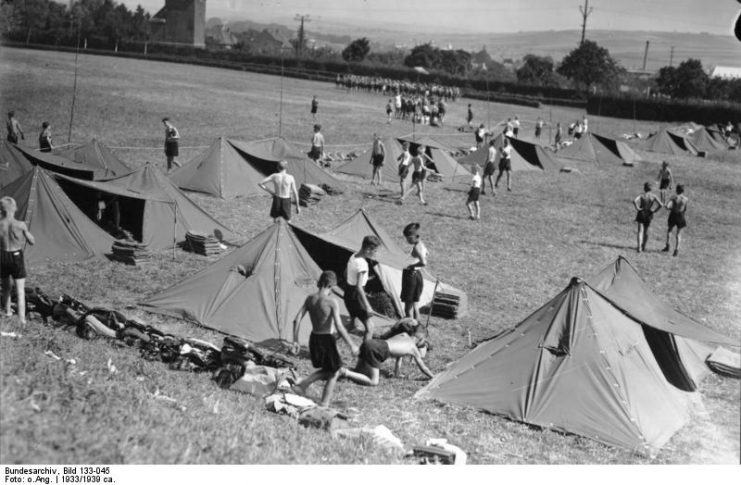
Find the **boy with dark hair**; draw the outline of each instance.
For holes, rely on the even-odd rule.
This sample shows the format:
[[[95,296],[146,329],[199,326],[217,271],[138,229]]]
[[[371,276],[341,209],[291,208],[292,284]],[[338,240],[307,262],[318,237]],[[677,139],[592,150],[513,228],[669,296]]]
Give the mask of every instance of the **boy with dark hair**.
[[[678,252],[681,242],[681,230],[687,226],[685,215],[688,203],[688,199],[684,194],[684,184],[676,184],[676,195],[671,198],[665,206],[670,212],[668,218],[668,227],[666,239],[666,244],[662,252],[668,252],[670,249],[670,236],[674,227],[676,227],[676,234],[675,249],[672,256],[678,256]]]
[[[176,158],[179,154],[179,142],[180,136],[176,127],[171,123],[169,118],[167,116],[161,120],[165,127],[165,147],[164,149],[167,161],[167,171],[170,172],[175,164],[178,168],[182,166],[177,160]]]
[[[425,201],[423,192],[424,188],[424,182],[427,171],[425,160],[426,159],[431,161],[430,157],[424,152],[424,148],[420,145],[417,146],[416,154],[412,157],[411,162],[413,167],[412,178],[412,186],[417,186],[417,193],[419,200],[422,205],[427,205],[427,202]]]
[[[314,120],[316,120],[316,116],[318,109],[318,100],[316,95],[314,95],[311,104],[311,113]]]
[[[364,289],[369,277],[369,265],[365,258],[373,258],[377,249],[381,244],[380,239],[374,235],[364,236],[360,250],[356,253],[351,255],[346,266],[346,272],[347,288],[344,293],[344,301],[349,314],[351,323],[357,318],[362,322],[365,328],[364,340],[372,339],[373,335],[373,323],[370,315],[372,308],[368,300]]]
[[[504,143],[500,150],[499,172],[495,182],[494,187],[498,187],[498,184],[503,174],[506,172],[507,186],[507,190],[511,192],[511,159],[512,147],[508,137],[504,137]]]
[[[297,214],[300,213],[299,199],[294,177],[286,172],[288,163],[284,160],[279,162],[279,172],[270,175],[258,184],[260,188],[271,194],[273,198],[270,215],[276,223],[281,217],[288,221],[291,219],[291,197],[293,196],[295,200]],[[271,190],[264,185],[272,181],[275,190]]]
[[[487,158],[484,168],[483,177],[480,184],[480,191],[481,195],[485,195],[485,182],[488,180],[490,184],[490,189],[493,197],[495,194],[493,176],[496,170],[497,149],[495,145],[495,139],[491,139],[489,143]]]
[[[324,157],[324,138],[321,132],[321,124],[315,124],[313,128],[314,132],[313,137],[312,135],[311,149],[308,155],[313,160],[318,164],[320,160]]]
[[[409,142],[404,141],[402,145],[403,151],[396,160],[399,162],[398,169],[398,173],[400,181],[401,196],[400,197],[400,203],[403,203],[405,196],[406,183],[405,182],[407,175],[408,175],[412,157],[409,151]]]
[[[471,127],[473,119],[473,116],[472,105],[469,103],[467,107],[467,116],[466,118],[467,124],[470,128]]]
[[[403,234],[409,244],[413,245],[410,255],[415,261],[403,269],[400,300],[405,303],[405,316],[419,320],[419,302],[424,285],[424,279],[419,269],[427,265],[428,250],[420,239],[419,232],[420,224],[415,222],[407,225],[403,230]]]
[[[326,380],[320,404],[324,408],[329,405],[335,385],[343,367],[342,359],[338,351],[336,341],[336,333],[340,334],[352,351],[353,355],[358,355],[358,348],[352,341],[341,323],[338,301],[331,297],[332,289],[338,282],[335,273],[331,271],[324,271],[318,281],[318,292],[308,295],[293,322],[294,333],[293,340],[293,353],[297,355],[300,323],[307,312],[312,324],[312,331],[309,342],[309,347],[312,364],[318,370],[294,384],[293,389],[299,394],[303,395],[308,387],[317,380]]]
[[[669,167],[669,163],[663,160],[662,165],[657,177],[657,182],[659,182],[659,193],[662,204],[666,204],[666,191],[671,189],[673,185],[673,176]]]
[[[26,243],[33,245],[35,241],[33,235],[29,232],[25,222],[16,219],[17,204],[13,198],[7,196],[0,199],[0,259],[1,305],[6,316],[11,317],[11,288],[13,281],[15,284],[19,319],[20,323],[25,325],[26,321],[25,314],[25,279],[27,275],[24,262],[23,249]]]
[[[480,166],[476,163],[474,166],[474,173],[471,186],[469,190],[466,205],[469,212],[469,218],[472,220],[480,220],[480,213],[479,194],[481,193],[482,179],[480,173]]]
[[[7,141],[16,144],[18,143],[19,139],[25,139],[25,136],[23,132],[20,124],[15,117],[15,112],[11,110],[7,113],[8,117],[6,124],[7,130]]]
[[[645,251],[648,238],[648,230],[653,217],[654,213],[664,206],[659,199],[652,191],[653,186],[651,182],[644,183],[644,193],[636,197],[633,202],[635,208],[637,212],[635,220],[637,224],[637,253]]]
[[[47,120],[42,123],[42,130],[39,135],[39,148],[41,152],[50,152],[54,147],[53,145],[50,124]]]
[[[375,183],[380,186],[382,182],[382,169],[385,158],[385,147],[378,134],[373,134],[373,142],[370,162],[373,168],[371,186]],[[375,182],[377,178],[377,183]]]

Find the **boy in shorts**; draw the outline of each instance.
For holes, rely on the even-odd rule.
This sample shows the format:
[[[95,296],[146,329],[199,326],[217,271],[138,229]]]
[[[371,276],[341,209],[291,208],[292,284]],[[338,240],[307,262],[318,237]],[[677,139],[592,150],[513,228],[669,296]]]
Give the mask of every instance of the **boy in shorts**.
[[[1,306],[6,316],[12,316],[11,307],[11,288],[13,281],[15,284],[19,319],[20,323],[25,325],[26,321],[25,314],[25,279],[27,275],[24,262],[23,249],[26,243],[33,245],[35,241],[33,235],[29,232],[25,222],[16,219],[17,204],[13,198],[7,196],[0,199],[0,254]]]
[[[677,256],[681,241],[681,232],[687,226],[685,215],[688,203],[688,199],[684,194],[684,184],[676,184],[676,195],[671,198],[665,206],[670,212],[668,218],[668,227],[666,239],[666,244],[662,252],[668,252],[670,249],[670,236],[674,227],[676,227],[676,236],[675,249],[672,256]]]
[[[410,255],[415,261],[403,269],[400,300],[405,303],[405,316],[419,320],[419,302],[424,285],[424,280],[420,270],[427,265],[428,250],[420,239],[419,233],[420,223],[411,223],[406,226],[403,231],[403,235],[408,243],[413,245]]]
[[[480,173],[480,167],[477,163],[474,167],[474,173],[470,189],[469,190],[466,205],[469,212],[469,218],[472,220],[480,220],[480,212],[479,195],[481,190],[482,180]]]
[[[320,160],[324,157],[324,138],[321,132],[321,124],[315,124],[313,128],[314,132],[312,139],[312,144],[311,149],[308,156],[318,164]]]
[[[179,154],[179,142],[180,136],[178,131],[171,122],[169,118],[165,117],[162,121],[165,127],[165,152],[167,163],[167,169],[168,173],[172,169],[174,164],[178,167],[183,166],[175,159]]]
[[[364,340],[372,339],[373,335],[373,323],[370,315],[372,308],[368,300],[364,289],[369,277],[369,265],[365,258],[373,258],[377,249],[381,244],[380,239],[374,235],[370,235],[363,238],[360,251],[351,255],[346,266],[346,272],[347,288],[344,293],[344,301],[350,317],[351,324],[354,323],[355,318],[359,319],[363,324],[365,329]]]
[[[498,184],[503,174],[506,172],[507,184],[507,190],[511,192],[511,159],[512,147],[508,138],[504,136],[504,143],[500,150],[499,172],[495,182],[494,187],[498,187]]]
[[[655,212],[661,209],[663,205],[659,199],[652,191],[653,186],[651,182],[644,183],[644,193],[636,197],[633,202],[635,208],[637,212],[635,220],[637,224],[637,253],[645,252],[648,236],[648,230]]]
[[[318,109],[318,105],[319,103],[316,95],[314,95],[311,104],[311,113],[314,120],[316,120],[316,116]]]
[[[400,203],[403,203],[405,196],[405,189],[406,191],[405,182],[407,175],[408,177],[412,157],[409,151],[409,143],[405,141],[402,145],[403,150],[397,159],[398,163],[398,173],[400,181],[401,196],[400,197]]]
[[[481,195],[485,195],[485,182],[488,180],[490,184],[491,194],[495,196],[493,176],[496,170],[497,149],[493,138],[489,143],[487,159],[484,169],[482,181],[480,185],[480,191]]]
[[[308,387],[317,380],[326,380],[320,405],[325,408],[329,405],[336,383],[340,375],[340,371],[343,367],[342,359],[338,351],[336,341],[336,332],[340,335],[350,348],[354,356],[358,354],[358,348],[352,341],[341,323],[338,302],[331,296],[333,287],[338,283],[335,273],[331,271],[324,271],[318,281],[318,292],[308,295],[293,322],[294,333],[293,340],[293,353],[297,355],[300,323],[307,312],[312,324],[312,332],[310,336],[309,347],[312,364],[318,370],[294,384],[292,389],[302,396]]]
[[[374,134],[373,139],[373,143],[370,162],[373,168],[371,185],[381,185],[382,181],[382,169],[385,158],[385,147],[378,134]],[[377,178],[377,183],[375,182]]]
[[[669,163],[663,160],[661,168],[657,177],[657,181],[659,184],[659,194],[662,204],[666,204],[666,196],[667,190],[671,190],[673,183],[673,176],[669,167]]]
[[[425,159],[431,161],[430,157],[424,152],[424,148],[418,145],[416,153],[411,159],[411,163],[413,167],[412,178],[412,186],[417,186],[417,193],[419,200],[422,205],[427,205],[427,202],[425,201],[423,192],[424,188],[424,182],[427,170],[426,166]]]
[[[288,163],[284,160],[279,163],[279,172],[270,175],[258,184],[260,188],[271,194],[273,198],[270,213],[270,215],[276,223],[281,217],[288,221],[291,219],[291,197],[293,196],[295,200],[297,214],[300,213],[299,199],[294,177],[286,172]],[[265,184],[273,182],[273,190],[270,190]]]

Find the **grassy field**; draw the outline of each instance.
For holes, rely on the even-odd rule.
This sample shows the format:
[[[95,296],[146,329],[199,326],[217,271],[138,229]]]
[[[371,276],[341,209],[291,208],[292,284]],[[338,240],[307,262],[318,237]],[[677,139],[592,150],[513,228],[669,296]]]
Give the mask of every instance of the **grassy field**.
[[[302,212],[295,222],[310,229],[329,229],[363,206],[406,248],[400,229],[413,220],[421,223],[433,273],[468,293],[471,312],[455,322],[432,317],[430,327],[435,349],[427,358],[431,370],[438,371],[467,352],[470,338],[475,343],[517,323],[565,287],[572,276],[591,276],[622,254],[628,258],[655,293],[686,314],[727,335],[740,338],[741,292],[741,215],[735,205],[741,185],[741,160],[736,153],[715,159],[671,158],[676,181],[684,182],[691,202],[682,254],[675,259],[660,252],[666,227],[664,212],[655,219],[647,253],[635,254],[632,200],[646,181],[655,179],[661,157],[642,153],[647,160],[631,168],[568,162],[578,172],[552,175],[514,173],[513,192],[482,197],[482,219],[478,224],[467,219],[464,184],[428,184],[427,207],[413,201],[398,207],[390,197],[398,187],[371,188],[367,181],[339,176],[351,190]],[[348,441],[299,426],[294,420],[265,411],[261,402],[247,395],[223,391],[204,374],[170,371],[165,364],[144,361],[135,350],[106,341],[85,341],[33,319],[25,329],[4,318],[0,329],[22,333],[22,338],[0,338],[0,455],[4,463],[312,463],[379,464],[414,463],[366,441]],[[182,135],[184,161],[221,135],[247,140],[278,136],[280,119],[284,138],[305,144],[310,138],[312,121],[308,110],[312,94],[320,96],[319,116],[330,152],[368,147],[372,134],[401,135],[413,131],[410,124],[384,121],[384,97],[343,92],[329,84],[283,79],[283,110],[279,116],[280,78],[233,71],[81,55],[71,142],[85,142],[94,136],[114,148],[133,167],[152,161],[163,167],[161,117],[170,116]],[[464,407],[410,399],[424,383],[418,370],[408,365],[402,379],[385,378],[375,390],[340,381],[334,401],[358,410],[353,426],[384,424],[409,447],[440,436],[467,451],[471,464],[694,464],[739,462],[739,382],[710,376],[702,384],[690,424],[678,432],[655,458],[606,447],[584,438],[538,429]],[[79,264],[58,263],[32,269],[28,282],[55,296],[64,292],[91,303],[122,309],[167,331],[221,343],[221,335],[182,321],[139,311],[136,302],[183,279],[214,260],[184,252],[161,251],[150,268],[135,268],[96,259]],[[66,143],[73,83],[74,55],[3,48],[0,66],[0,113],[14,108],[32,144],[42,121],[50,120],[57,144]],[[267,196],[224,201],[194,194],[196,202],[247,240],[269,225]],[[534,109],[474,101],[475,120],[494,123],[518,114],[527,137],[537,116],[566,123],[583,115],[577,110],[554,108]],[[421,128],[456,146],[470,146],[473,137],[455,132],[463,122],[467,99],[451,104],[445,129]],[[657,130],[658,124],[590,117],[590,129],[609,135]],[[310,372],[310,363],[302,360],[300,373]],[[118,370],[110,373],[109,360]]]

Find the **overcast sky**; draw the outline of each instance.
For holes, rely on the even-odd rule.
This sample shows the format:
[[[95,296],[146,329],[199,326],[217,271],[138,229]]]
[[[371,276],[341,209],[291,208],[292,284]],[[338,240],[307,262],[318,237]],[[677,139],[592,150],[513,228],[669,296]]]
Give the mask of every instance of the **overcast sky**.
[[[371,27],[382,27],[383,23],[404,24],[416,24],[418,30],[432,28],[440,32],[505,32],[580,29],[582,20],[579,8],[585,0],[207,0],[207,18],[219,17],[225,20],[241,18],[261,22],[270,21],[292,26],[296,14],[309,14],[314,26],[335,21],[370,27],[367,33],[359,29],[359,34],[372,35]],[[736,0],[589,0],[589,6],[593,9],[587,23],[587,29],[676,31],[681,32],[703,32],[732,35],[733,22],[741,9],[741,4]],[[122,2],[132,8],[140,4],[153,14],[164,5],[164,0],[126,0]]]

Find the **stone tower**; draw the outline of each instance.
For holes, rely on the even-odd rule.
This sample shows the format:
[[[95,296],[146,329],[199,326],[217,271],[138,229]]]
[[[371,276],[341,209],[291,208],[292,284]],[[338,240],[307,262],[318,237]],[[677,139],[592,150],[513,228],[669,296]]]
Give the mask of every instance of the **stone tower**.
[[[165,0],[165,5],[152,19],[152,28],[151,41],[193,45],[197,47],[205,47],[206,0]]]

